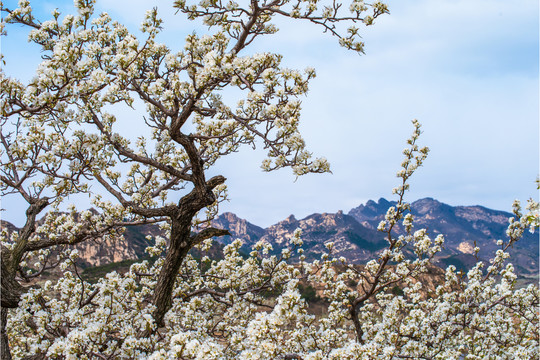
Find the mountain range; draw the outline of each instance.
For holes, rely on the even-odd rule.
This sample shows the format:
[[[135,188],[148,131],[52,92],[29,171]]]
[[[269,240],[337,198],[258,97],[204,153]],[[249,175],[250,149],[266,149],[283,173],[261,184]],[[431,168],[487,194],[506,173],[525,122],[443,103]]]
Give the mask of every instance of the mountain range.
[[[243,240],[243,250],[248,254],[252,245],[261,240],[271,244],[276,254],[289,244],[294,232],[298,228],[302,229],[303,246],[307,260],[318,259],[326,249],[324,244],[330,241],[334,243],[333,256],[344,256],[349,262],[361,264],[375,257],[387,244],[382,233],[376,230],[379,223],[384,217],[388,208],[396,204],[381,197],[377,202],[372,200],[353,209],[346,214],[341,211],[334,213],[315,213],[299,220],[292,215],[285,219],[266,228],[259,227],[229,212],[217,216],[212,222],[212,226],[229,230],[231,236],[222,237],[217,240],[222,244],[226,244],[237,238]],[[445,237],[444,248],[436,259],[436,264],[442,267],[452,264],[465,271],[477,262],[473,250],[476,245],[481,249],[479,256],[481,260],[488,261],[499,247],[496,243],[499,239],[506,239],[505,233],[511,213],[490,209],[480,206],[451,206],[430,198],[424,198],[411,203],[411,212],[414,217],[415,229],[426,228],[432,238],[442,233]],[[147,243],[146,234],[156,235],[161,232],[155,224],[127,228],[123,239],[111,244],[99,241],[77,246],[84,266],[95,266],[142,257]],[[522,239],[510,249],[511,261],[519,274],[525,276],[539,276],[539,236],[526,231]],[[10,224],[2,221],[2,228],[16,229]],[[403,229],[397,226],[397,234],[403,233]]]
[[[353,263],[364,263],[374,257],[387,243],[384,239],[384,234],[376,230],[380,221],[384,219],[387,209],[397,204],[382,198],[376,202],[372,200],[353,209],[346,214],[341,211],[334,213],[316,213],[299,220],[292,215],[285,219],[265,229],[252,224],[231,213],[223,213],[214,220],[214,226],[230,230],[232,236],[219,239],[226,243],[235,238],[243,239],[246,251],[258,240],[263,240],[272,244],[276,252],[288,244],[296,228],[302,229],[305,253],[308,260],[318,259],[325,250],[324,243],[331,241],[335,244],[333,254],[338,257],[343,256]],[[508,223],[513,214],[507,212],[489,209],[481,206],[451,206],[430,198],[424,198],[411,203],[411,212],[414,217],[415,229],[426,228],[433,239],[439,234],[443,234],[445,238],[444,248],[436,259],[436,263],[443,267],[452,264],[461,269],[468,269],[477,262],[474,252],[474,246],[480,247],[479,259],[488,261],[500,247],[496,244],[499,239],[505,240]],[[522,239],[510,249],[511,259],[518,273],[525,275],[538,275],[539,267],[539,236],[526,231]],[[398,225],[396,230],[398,234],[403,234],[404,230]]]

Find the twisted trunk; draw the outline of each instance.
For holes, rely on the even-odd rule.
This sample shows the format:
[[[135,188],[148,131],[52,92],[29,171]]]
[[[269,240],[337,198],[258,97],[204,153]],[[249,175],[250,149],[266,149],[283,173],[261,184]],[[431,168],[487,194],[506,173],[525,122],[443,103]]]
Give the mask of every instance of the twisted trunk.
[[[192,191],[181,199],[176,209],[170,217],[171,223],[171,231],[170,240],[166,255],[165,260],[160,272],[154,293],[153,303],[156,308],[153,313],[153,317],[157,327],[162,326],[164,317],[166,313],[170,308],[172,304],[172,294],[177,275],[181,265],[188,253],[195,245],[208,238],[215,236],[229,235],[229,231],[210,228],[204,230],[198,234],[191,236],[191,229],[192,221],[197,212],[206,207],[212,204],[215,200],[212,189],[226,180],[223,176],[216,176],[209,180],[205,185],[205,189],[202,193],[197,187]]]
[[[24,292],[24,287],[17,282],[15,278],[16,273],[16,269],[11,269],[8,265],[11,258],[11,252],[6,248],[2,245],[1,252],[1,262],[0,260],[1,273],[0,277],[1,283],[1,290],[0,294],[1,300],[1,308],[17,308],[21,296]]]
[[[356,339],[359,344],[364,344],[362,327],[359,318],[358,309],[361,307],[362,303],[353,303],[349,311],[351,316],[351,318],[355,327]]]
[[[1,308],[0,323],[0,354],[1,360],[10,360],[12,359],[9,346],[9,341],[6,329],[8,309],[2,306]]]
[[[49,205],[49,200],[46,198],[37,198],[39,199],[29,198],[30,205],[26,212],[27,219],[25,224],[19,233],[19,238],[11,250],[1,245],[0,262],[0,277],[1,281],[0,298],[1,315],[0,324],[0,354],[2,360],[11,359],[8,336],[6,330],[8,311],[9,308],[16,308],[25,289],[15,278],[22,258],[27,249],[26,248],[30,238],[34,234],[36,226],[36,218],[39,213]]]
[[[172,303],[172,293],[178,272],[183,261],[191,247],[190,242],[191,222],[194,215],[192,216],[185,215],[177,219],[173,219],[172,223],[170,243],[158,280],[154,294],[154,298],[153,302],[156,307],[153,314],[153,317],[158,327],[162,326],[164,317],[166,313],[170,308]]]

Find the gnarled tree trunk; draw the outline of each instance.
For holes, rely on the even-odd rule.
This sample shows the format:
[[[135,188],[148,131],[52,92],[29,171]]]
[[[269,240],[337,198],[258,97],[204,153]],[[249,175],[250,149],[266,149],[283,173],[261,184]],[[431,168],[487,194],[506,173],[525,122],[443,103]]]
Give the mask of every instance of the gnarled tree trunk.
[[[164,317],[166,313],[170,308],[172,304],[172,294],[177,275],[181,265],[188,253],[194,246],[202,241],[211,237],[217,236],[230,235],[227,230],[208,228],[195,235],[191,236],[191,231],[192,221],[198,211],[211,204],[216,200],[211,190],[226,180],[223,176],[216,176],[209,180],[206,184],[203,196],[201,196],[201,192],[195,189],[181,199],[177,207],[170,216],[171,222],[171,231],[170,240],[164,263],[161,269],[156,286],[153,299],[153,303],[156,307],[153,314],[154,321],[158,327],[162,326]]]
[[[1,306],[0,325],[0,352],[1,360],[10,360],[12,359],[9,346],[9,342],[6,325],[7,325],[7,320],[8,308]]]

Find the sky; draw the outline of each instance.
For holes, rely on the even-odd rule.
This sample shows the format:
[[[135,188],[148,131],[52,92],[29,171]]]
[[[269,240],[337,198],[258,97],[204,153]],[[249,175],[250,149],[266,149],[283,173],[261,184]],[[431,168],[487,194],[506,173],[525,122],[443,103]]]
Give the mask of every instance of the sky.
[[[257,225],[267,227],[293,214],[299,219],[315,212],[345,212],[371,199],[393,199],[392,188],[399,184],[395,174],[399,169],[406,141],[413,129],[410,121],[416,118],[424,125],[420,143],[429,147],[431,151],[424,165],[412,178],[408,201],[430,197],[451,205],[479,205],[500,210],[510,210],[514,199],[538,198],[535,182],[539,172],[539,6],[536,0],[389,0],[390,15],[379,17],[373,26],[362,29],[366,55],[359,56],[340,47],[335,40],[311,24],[280,22],[280,32],[274,36],[263,38],[251,48],[252,52],[273,51],[284,55],[283,63],[292,68],[314,67],[318,73],[304,99],[301,130],[310,151],[331,161],[332,174],[310,174],[297,179],[289,169],[264,174],[259,167],[265,153],[247,148],[220,161],[210,173],[224,175],[227,179],[229,201],[221,205],[221,211],[231,211]],[[183,37],[195,30],[200,34],[206,30],[174,13],[170,1],[119,0],[98,0],[96,7],[135,30],[149,7],[156,5],[165,22],[161,40],[175,50],[183,46]],[[2,40],[2,53],[6,55],[5,73],[28,79],[39,62],[39,53],[21,46],[26,36],[21,30],[8,28],[8,36]],[[2,218],[20,225],[25,213],[17,201],[6,198],[2,200]],[[68,6],[72,2],[56,1],[41,1],[34,6],[38,13]]]

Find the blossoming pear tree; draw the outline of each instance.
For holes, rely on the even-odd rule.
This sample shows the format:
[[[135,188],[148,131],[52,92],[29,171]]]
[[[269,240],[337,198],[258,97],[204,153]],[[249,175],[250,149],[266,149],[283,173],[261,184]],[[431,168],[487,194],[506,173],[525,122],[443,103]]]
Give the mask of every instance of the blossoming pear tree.
[[[529,227],[538,228],[538,204],[531,202],[525,216],[516,202],[506,239],[490,264],[479,263],[465,275],[449,266],[443,282],[431,294],[422,289],[420,278],[444,243],[442,235],[433,240],[425,229],[416,230],[404,198],[412,174],[425,160],[428,150],[417,145],[421,125],[416,121],[399,174],[398,205],[389,209],[379,228],[389,245],[363,267],[332,257],[332,243],[320,261],[305,263],[300,230],[280,254],[273,254],[270,244],[258,242],[247,257],[241,253],[238,239],[223,248],[223,259],[196,258],[188,252],[193,248],[208,249],[213,238],[228,233],[208,225],[225,193],[225,176],[207,176],[220,158],[247,146],[261,146],[268,151],[262,167],[266,172],[290,166],[296,175],[330,171],[325,159],[313,159],[299,133],[300,101],[315,73],[311,68],[303,72],[282,68],[280,54],[246,54],[250,44],[278,31],[273,21],[278,17],[313,23],[337,38],[341,45],[358,53],[364,50],[355,22],[369,25],[388,10],[383,3],[306,1],[252,1],[241,4],[232,1],[204,0],[198,3],[175,1],[176,10],[211,27],[207,36],[188,35],[183,50],[175,52],[155,40],[162,26],[155,8],[146,14],[140,39],[106,14],[95,15],[93,0],[76,0],[77,16],[52,13],[52,20],[42,21],[34,16],[29,1],[22,0],[15,9],[2,4],[3,25],[21,24],[30,29],[30,40],[42,50],[43,61],[28,85],[2,73],[1,107],[2,125],[2,192],[19,194],[28,204],[27,223],[20,232],[2,234],[2,358],[65,359],[494,359],[538,359],[538,287],[517,288],[507,251]],[[157,260],[136,262],[125,275],[113,271],[93,284],[79,278],[75,261],[77,254],[65,246],[103,236],[116,236],[121,225],[160,222],[165,234],[146,250]],[[321,316],[312,315],[299,291],[300,280],[318,288],[327,307]],[[67,196],[83,192],[91,193],[96,211],[58,213]],[[146,115],[132,121],[132,128],[142,130],[136,140],[124,134],[115,114],[129,106],[137,108]],[[24,289],[19,282],[58,264],[62,277],[39,286]],[[240,97],[234,105],[223,100],[228,88]],[[41,225],[36,217],[48,207],[52,210]],[[403,236],[394,235],[399,221],[408,232]],[[301,255],[299,265],[287,261],[295,252]],[[403,287],[403,296],[389,291],[398,284]]]
[[[277,31],[273,19],[280,17],[313,23],[337,38],[341,45],[356,52],[364,52],[357,24],[371,25],[376,18],[389,11],[384,3],[377,1],[371,4],[355,0],[350,3],[316,1],[252,1],[241,4],[231,1],[174,2],[175,8],[191,19],[199,19],[213,31],[201,36],[194,34],[187,36],[183,51],[175,52],[155,41],[162,24],[155,9],[148,12],[141,27],[143,35],[140,39],[107,14],[94,14],[94,0],[75,0],[78,15],[64,15],[55,9],[50,20],[42,21],[34,15],[29,1],[21,0],[16,8],[0,3],[3,18],[1,24],[2,35],[7,35],[8,24],[21,24],[30,30],[29,41],[40,48],[43,60],[32,79],[26,84],[3,73],[0,102],[2,121],[2,194],[18,194],[29,204],[26,223],[21,232],[3,236],[2,255],[2,319],[6,320],[7,310],[16,306],[24,289],[19,284],[20,278],[34,277],[64,258],[71,259],[57,246],[72,244],[107,234],[113,237],[118,226],[162,221],[168,230],[163,262],[156,270],[158,274],[152,294],[152,318],[156,326],[142,332],[150,337],[164,322],[165,315],[173,305],[173,291],[177,274],[191,248],[212,237],[228,233],[205,225],[215,212],[216,204],[223,199],[225,178],[219,175],[207,179],[207,172],[220,158],[239,150],[242,145],[261,146],[269,151],[261,166],[266,172],[290,166],[296,175],[330,171],[325,159],[313,159],[299,133],[300,98],[308,91],[308,83],[315,75],[313,68],[301,72],[281,67],[281,55],[271,53],[243,54],[251,43]],[[115,113],[124,106],[139,107],[147,114],[133,121],[141,131],[136,141],[122,135]],[[97,213],[72,210],[59,216],[58,210],[67,197],[80,192],[91,192]],[[235,104],[225,103],[221,98],[226,89],[235,89],[241,96]],[[36,223],[37,216],[48,207],[52,210],[41,225]],[[116,202],[102,198],[101,192],[108,192]],[[25,258],[39,259],[28,268]],[[207,216],[200,220],[196,216],[206,208]],[[52,262],[50,254],[65,254]],[[90,296],[79,304],[91,303]],[[194,225],[201,229],[193,235]]]

